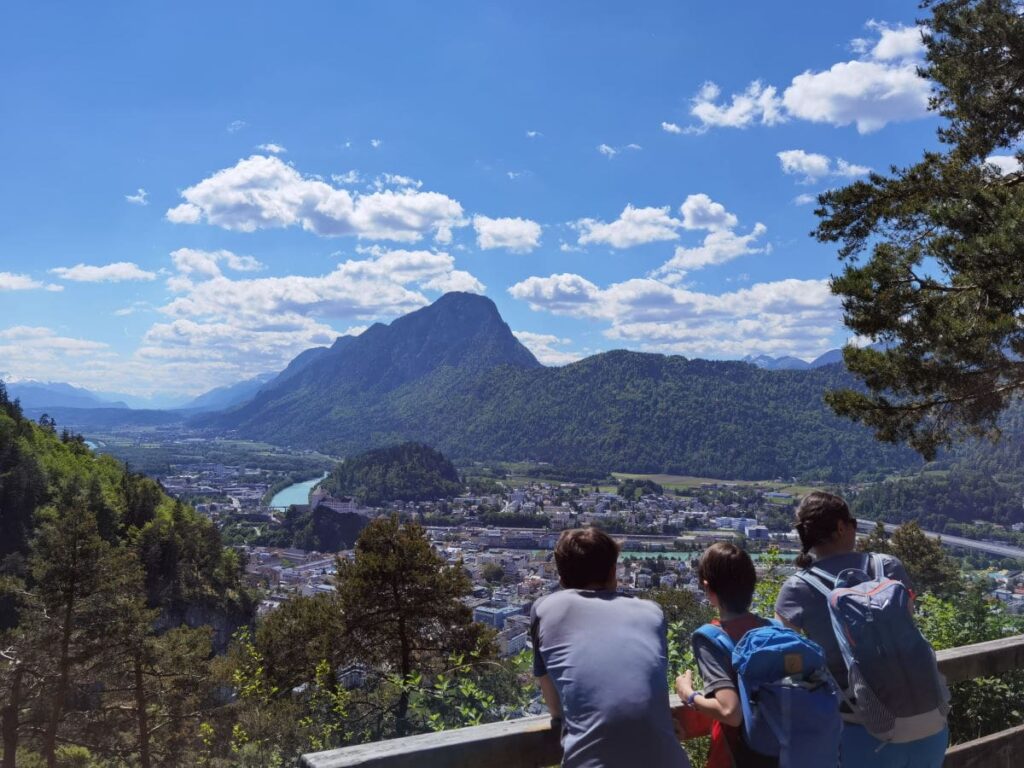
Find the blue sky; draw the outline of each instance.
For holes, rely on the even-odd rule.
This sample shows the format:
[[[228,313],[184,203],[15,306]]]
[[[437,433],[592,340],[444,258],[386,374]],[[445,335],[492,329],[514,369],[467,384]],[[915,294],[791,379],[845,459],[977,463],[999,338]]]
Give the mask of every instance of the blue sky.
[[[839,269],[833,250],[807,237],[815,222],[809,196],[889,165],[911,163],[934,142],[936,120],[924,111],[929,85],[913,73],[921,51],[911,2],[787,3],[377,2],[8,4],[0,17],[0,138],[6,169],[0,180],[0,374],[144,395],[194,393],[282,367],[299,351],[423,305],[451,288],[484,292],[541,360],[553,365],[618,346],[720,359],[759,353],[812,357],[848,339],[826,280]]]

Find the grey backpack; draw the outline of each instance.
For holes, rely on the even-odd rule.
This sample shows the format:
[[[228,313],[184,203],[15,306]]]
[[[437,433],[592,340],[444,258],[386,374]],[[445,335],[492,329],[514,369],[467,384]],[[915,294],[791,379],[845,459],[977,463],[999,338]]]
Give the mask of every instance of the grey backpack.
[[[934,735],[944,727],[949,707],[949,695],[944,679],[938,670],[934,652],[914,623],[912,597],[905,585],[884,575],[882,556],[867,554],[862,569],[847,569],[834,576],[819,568],[810,568],[797,575],[826,598],[833,629],[849,674],[849,688],[845,693],[848,704],[871,735],[882,741],[908,742]]]

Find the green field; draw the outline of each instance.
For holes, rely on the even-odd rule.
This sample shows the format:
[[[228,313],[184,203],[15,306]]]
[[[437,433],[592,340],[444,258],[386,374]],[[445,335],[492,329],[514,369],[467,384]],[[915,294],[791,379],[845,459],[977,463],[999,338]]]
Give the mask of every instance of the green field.
[[[699,488],[704,484],[716,484],[739,488],[744,487],[751,487],[763,490],[776,491],[790,494],[796,497],[801,496],[813,490],[814,486],[802,485],[768,480],[760,481],[736,480],[725,480],[713,478],[663,474],[643,474],[614,472],[613,476],[619,480],[629,479],[650,480],[670,490]],[[613,491],[615,486],[608,486]]]

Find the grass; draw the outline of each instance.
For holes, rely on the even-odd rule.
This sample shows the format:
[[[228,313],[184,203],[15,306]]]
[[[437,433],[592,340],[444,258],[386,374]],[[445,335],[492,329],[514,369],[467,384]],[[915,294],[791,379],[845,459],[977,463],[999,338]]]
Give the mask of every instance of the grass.
[[[739,480],[725,480],[712,478],[681,475],[621,473],[615,472],[613,476],[621,480],[627,479],[650,480],[670,490],[699,488],[704,484],[718,484],[736,487],[755,487],[759,489],[788,493],[794,497],[801,496],[813,490],[813,486],[766,480],[759,481]]]

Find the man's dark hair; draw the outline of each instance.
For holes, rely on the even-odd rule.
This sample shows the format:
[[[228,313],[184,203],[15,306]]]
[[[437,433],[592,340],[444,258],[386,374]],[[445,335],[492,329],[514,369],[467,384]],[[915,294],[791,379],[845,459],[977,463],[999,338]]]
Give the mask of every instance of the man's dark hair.
[[[717,542],[706,549],[700,559],[698,567],[698,576],[702,584],[706,581],[707,588],[718,596],[720,606],[732,613],[742,613],[748,610],[752,601],[756,580],[756,575],[753,561],[746,552],[730,542]]]
[[[558,572],[563,586],[570,589],[581,589],[606,582],[612,569],[615,565],[620,551],[618,543],[597,527],[564,530],[555,547],[554,556]]]

